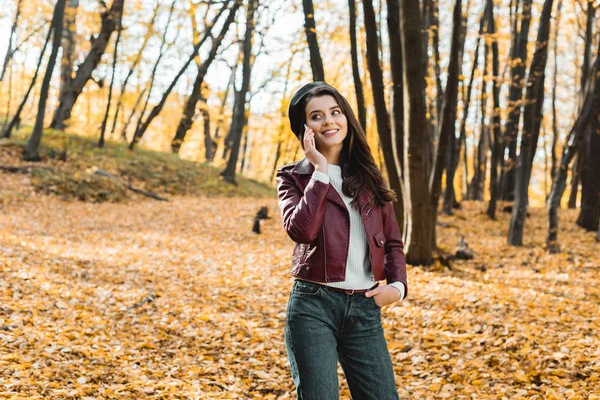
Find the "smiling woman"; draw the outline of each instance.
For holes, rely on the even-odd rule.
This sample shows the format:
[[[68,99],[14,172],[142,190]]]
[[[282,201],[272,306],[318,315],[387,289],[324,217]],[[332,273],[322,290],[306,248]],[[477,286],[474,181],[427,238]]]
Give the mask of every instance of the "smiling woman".
[[[394,192],[387,188],[381,172],[376,166],[363,131],[346,99],[334,88],[324,82],[308,83],[294,95],[290,103],[289,116],[292,129],[302,144],[307,158],[279,169],[277,175],[279,204],[284,229],[295,242],[292,258],[292,275],[295,279],[290,296],[286,318],[285,341],[292,374],[299,399],[338,399],[337,361],[343,367],[353,399],[397,399],[393,369],[381,323],[381,307],[403,299],[406,294],[406,268],[401,237],[391,201],[395,200]],[[379,285],[384,279],[388,284]]]

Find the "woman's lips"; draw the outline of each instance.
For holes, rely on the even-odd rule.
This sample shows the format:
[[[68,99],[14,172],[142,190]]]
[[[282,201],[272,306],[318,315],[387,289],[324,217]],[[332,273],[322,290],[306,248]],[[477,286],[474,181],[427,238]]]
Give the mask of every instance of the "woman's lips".
[[[322,132],[322,135],[326,137],[331,137],[335,135],[339,131],[336,129],[332,129],[334,130],[327,130]]]

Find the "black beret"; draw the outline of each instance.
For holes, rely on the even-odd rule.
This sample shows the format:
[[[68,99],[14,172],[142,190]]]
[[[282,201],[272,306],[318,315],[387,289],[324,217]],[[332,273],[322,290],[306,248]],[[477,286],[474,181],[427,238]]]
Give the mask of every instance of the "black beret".
[[[289,107],[288,113],[291,129],[298,138],[304,131],[302,110],[300,105],[307,94],[308,94],[314,89],[318,87],[327,87],[337,92],[337,90],[325,82],[321,81],[316,81],[303,85],[292,97]]]

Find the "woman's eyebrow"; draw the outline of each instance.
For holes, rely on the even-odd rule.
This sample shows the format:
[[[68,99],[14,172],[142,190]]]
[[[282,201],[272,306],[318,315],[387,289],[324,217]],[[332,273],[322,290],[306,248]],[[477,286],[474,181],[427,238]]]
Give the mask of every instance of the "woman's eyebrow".
[[[316,112],[321,112],[321,110],[317,110],[319,109],[315,110],[314,110],[309,113],[309,115],[310,115]],[[338,105],[336,105],[332,107],[328,110],[332,110],[336,108],[340,108],[340,106]]]

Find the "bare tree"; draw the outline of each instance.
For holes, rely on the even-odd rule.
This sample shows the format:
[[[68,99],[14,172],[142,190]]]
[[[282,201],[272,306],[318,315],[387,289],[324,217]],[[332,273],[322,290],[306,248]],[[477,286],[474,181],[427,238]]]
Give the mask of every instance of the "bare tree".
[[[520,18],[515,15],[516,20],[520,20],[520,29],[513,34],[513,40],[511,58],[510,62],[511,68],[511,76],[508,103],[508,115],[505,125],[504,143],[508,146],[508,157],[506,171],[503,178],[502,187],[502,199],[511,201],[514,200],[515,176],[517,161],[517,141],[519,121],[520,120],[527,59],[528,54],[527,49],[528,37],[531,19],[531,12],[532,0],[523,0],[523,6]]]
[[[87,81],[91,79],[92,73],[96,68],[99,63],[101,58],[105,51],[111,35],[120,23],[119,17],[122,13],[125,0],[113,0],[111,8],[102,12],[101,17],[101,29],[98,35],[91,38],[91,49],[83,63],[78,66],[77,72],[74,78],[70,80],[68,87],[59,99],[59,105],[55,111],[51,126],[53,129],[64,129],[65,125],[65,121],[69,119],[73,108]]]
[[[314,81],[325,81],[325,77],[323,63],[319,48],[314,14],[314,6],[312,0],[302,0],[305,20],[305,29],[310,56],[311,67]]]
[[[192,53],[173,79],[168,88],[167,88],[158,104],[154,107],[150,113],[136,129],[133,139],[130,143],[129,148],[132,149],[135,145],[141,139],[153,120],[162,110],[169,95],[182,75],[197,55],[200,48],[206,39],[211,36],[212,30],[215,24],[219,19],[222,13],[228,8],[229,2],[225,2],[219,11],[211,23],[206,29],[202,38],[194,47]],[[230,12],[225,22],[226,25],[229,25],[235,16],[235,14],[240,5],[241,0],[236,0],[230,10]]]
[[[447,144],[451,136],[456,140],[455,133],[455,126],[458,92],[458,77],[460,69],[460,35],[462,23],[462,4],[461,0],[455,0],[453,15],[453,23],[450,56],[447,81],[442,111],[438,127],[438,141],[434,153],[434,162],[429,181],[429,185],[432,207],[434,211],[434,225],[437,218],[437,211],[439,200],[441,193],[441,181],[447,157]],[[453,177],[446,182],[453,182]],[[432,243],[435,245],[435,236]]]
[[[589,80],[586,86],[586,95],[579,114],[567,138],[560,165],[554,177],[551,192],[548,201],[548,231],[546,241],[547,249],[552,252],[559,252],[558,237],[558,210],[562,196],[566,187],[566,182],[569,165],[575,154],[578,144],[583,138],[587,126],[593,116],[598,118],[598,111],[600,108],[600,40],[599,43],[598,53],[592,69],[594,80]]]
[[[236,90],[234,85],[234,100],[232,120],[229,135],[232,143],[226,168],[220,174],[226,181],[232,184],[236,184],[235,178],[240,147],[243,130],[247,123],[246,102],[246,96],[250,87],[251,72],[253,39],[255,28],[255,13],[258,6],[258,0],[248,0],[246,15],[246,29],[241,49],[242,56],[242,81],[240,90]]]
[[[214,60],[229,28],[230,24],[223,26],[219,35],[212,40],[211,48],[208,55],[202,64],[198,66],[197,74],[194,82],[192,86],[192,92],[186,101],[181,119],[180,120],[174,137],[171,143],[172,152],[178,154],[181,145],[185,139],[187,132],[192,126],[197,104],[202,98],[201,89],[208,69]]]
[[[523,245],[523,231],[528,203],[528,191],[533,161],[537,146],[543,112],[545,73],[548,51],[548,41],[550,29],[550,23],[553,0],[545,0],[540,19],[536,44],[536,50],[533,57],[528,76],[526,95],[526,101],[523,116],[523,127],[516,181],[515,204],[512,211],[508,241],[509,245],[518,246]]]
[[[595,18],[595,8],[592,1],[587,1],[586,26],[584,41],[583,57],[580,80],[580,94],[578,98],[579,108],[583,100],[586,83],[590,76],[590,65],[593,30],[593,22]],[[579,191],[579,187],[582,186],[582,181],[583,169],[587,162],[586,158],[587,154],[589,138],[591,137],[590,124],[584,138],[580,143],[577,152],[572,170],[571,181],[571,187],[568,204],[568,208],[573,209],[577,207],[577,199]]]
[[[123,105],[123,97],[126,91],[127,85],[136,68],[141,61],[143,53],[148,43],[154,32],[154,24],[160,8],[160,2],[157,0],[151,19],[147,26],[147,30],[144,36],[142,43],[138,52],[129,68],[129,70],[122,84],[121,83],[120,93],[117,102],[116,109],[111,129],[111,135],[114,134],[118,117]]]
[[[54,10],[53,21],[52,19],[51,28],[53,32],[53,45],[45,74],[40,91],[40,99],[38,105],[38,111],[35,124],[31,135],[24,150],[23,158],[28,161],[40,161],[41,159],[38,153],[38,149],[41,141],[46,104],[50,82],[53,73],[58,51],[61,45],[62,32],[65,4],[65,0],[57,0]]]
[[[492,38],[491,48],[492,50],[492,64],[493,84],[492,89],[493,107],[491,129],[493,137],[490,172],[490,200],[487,210],[487,214],[491,219],[495,219],[496,205],[498,194],[500,189],[499,185],[498,168],[503,156],[501,152],[503,150],[500,114],[501,113],[499,96],[501,83],[499,69],[499,56],[498,43],[496,36],[493,0],[488,0],[488,6],[487,10],[488,16],[488,32]]]
[[[10,122],[4,131],[2,137],[9,138],[11,134],[13,128],[20,123],[21,117],[21,113],[27,101],[32,90],[35,85],[37,78],[44,56],[46,49],[51,37],[53,30],[53,25],[51,24],[48,30],[48,33],[44,42],[33,77],[27,90],[24,96],[22,101]]]
[[[407,229],[408,238],[405,242],[405,246],[407,262],[413,265],[429,265],[432,261],[433,241],[435,226],[428,185],[422,184],[427,181],[429,168],[428,161],[428,147],[429,141],[426,115],[424,71],[422,67],[422,47],[421,18],[418,0],[402,0],[400,4],[400,21],[403,57],[404,111],[404,172],[406,192],[405,201],[405,213],[410,216]]]
[[[351,49],[352,70],[357,103],[357,108],[358,118],[362,128],[366,133],[366,126],[367,122],[365,102],[362,81],[360,75],[358,60],[358,54],[356,34],[356,19],[357,13],[355,0],[348,0],[349,12],[349,33]]]
[[[115,75],[117,61],[118,47],[121,36],[122,28],[122,14],[123,10],[121,8],[121,15],[119,15],[118,33],[115,42],[113,56],[113,63],[111,75],[111,79],[110,83],[106,109],[104,117],[101,125],[100,132],[100,137],[98,147],[102,148],[104,147],[106,126],[108,119],[112,97],[112,93]]]
[[[20,17],[21,13],[22,0],[18,0],[16,7],[17,7],[14,19],[12,24],[8,41],[7,51],[5,57],[1,72],[0,73],[0,81],[2,81],[9,63],[13,56],[15,51],[13,48],[13,41]]]
[[[393,203],[394,209],[399,222],[400,230],[404,231],[403,191],[401,179],[401,166],[400,161],[402,157],[398,151],[403,147],[399,144],[402,139],[403,132],[392,131],[390,117],[386,106],[383,76],[379,55],[377,24],[372,0],[363,0],[363,7],[366,33],[367,37],[367,60],[375,109],[377,129],[379,136],[390,187],[395,190],[399,201]],[[402,119],[404,115],[393,115],[393,120]],[[398,52],[402,49],[391,48],[391,52]],[[398,70],[394,76],[398,79]],[[394,44],[400,45],[399,41]],[[393,65],[398,68],[397,64]],[[402,126],[401,122],[397,123]]]
[[[75,41],[76,25],[77,9],[79,5],[79,0],[67,0],[65,7],[65,15],[62,45],[63,51],[60,66],[60,81],[59,100],[68,89],[72,76],[74,67],[75,49],[76,44]]]

